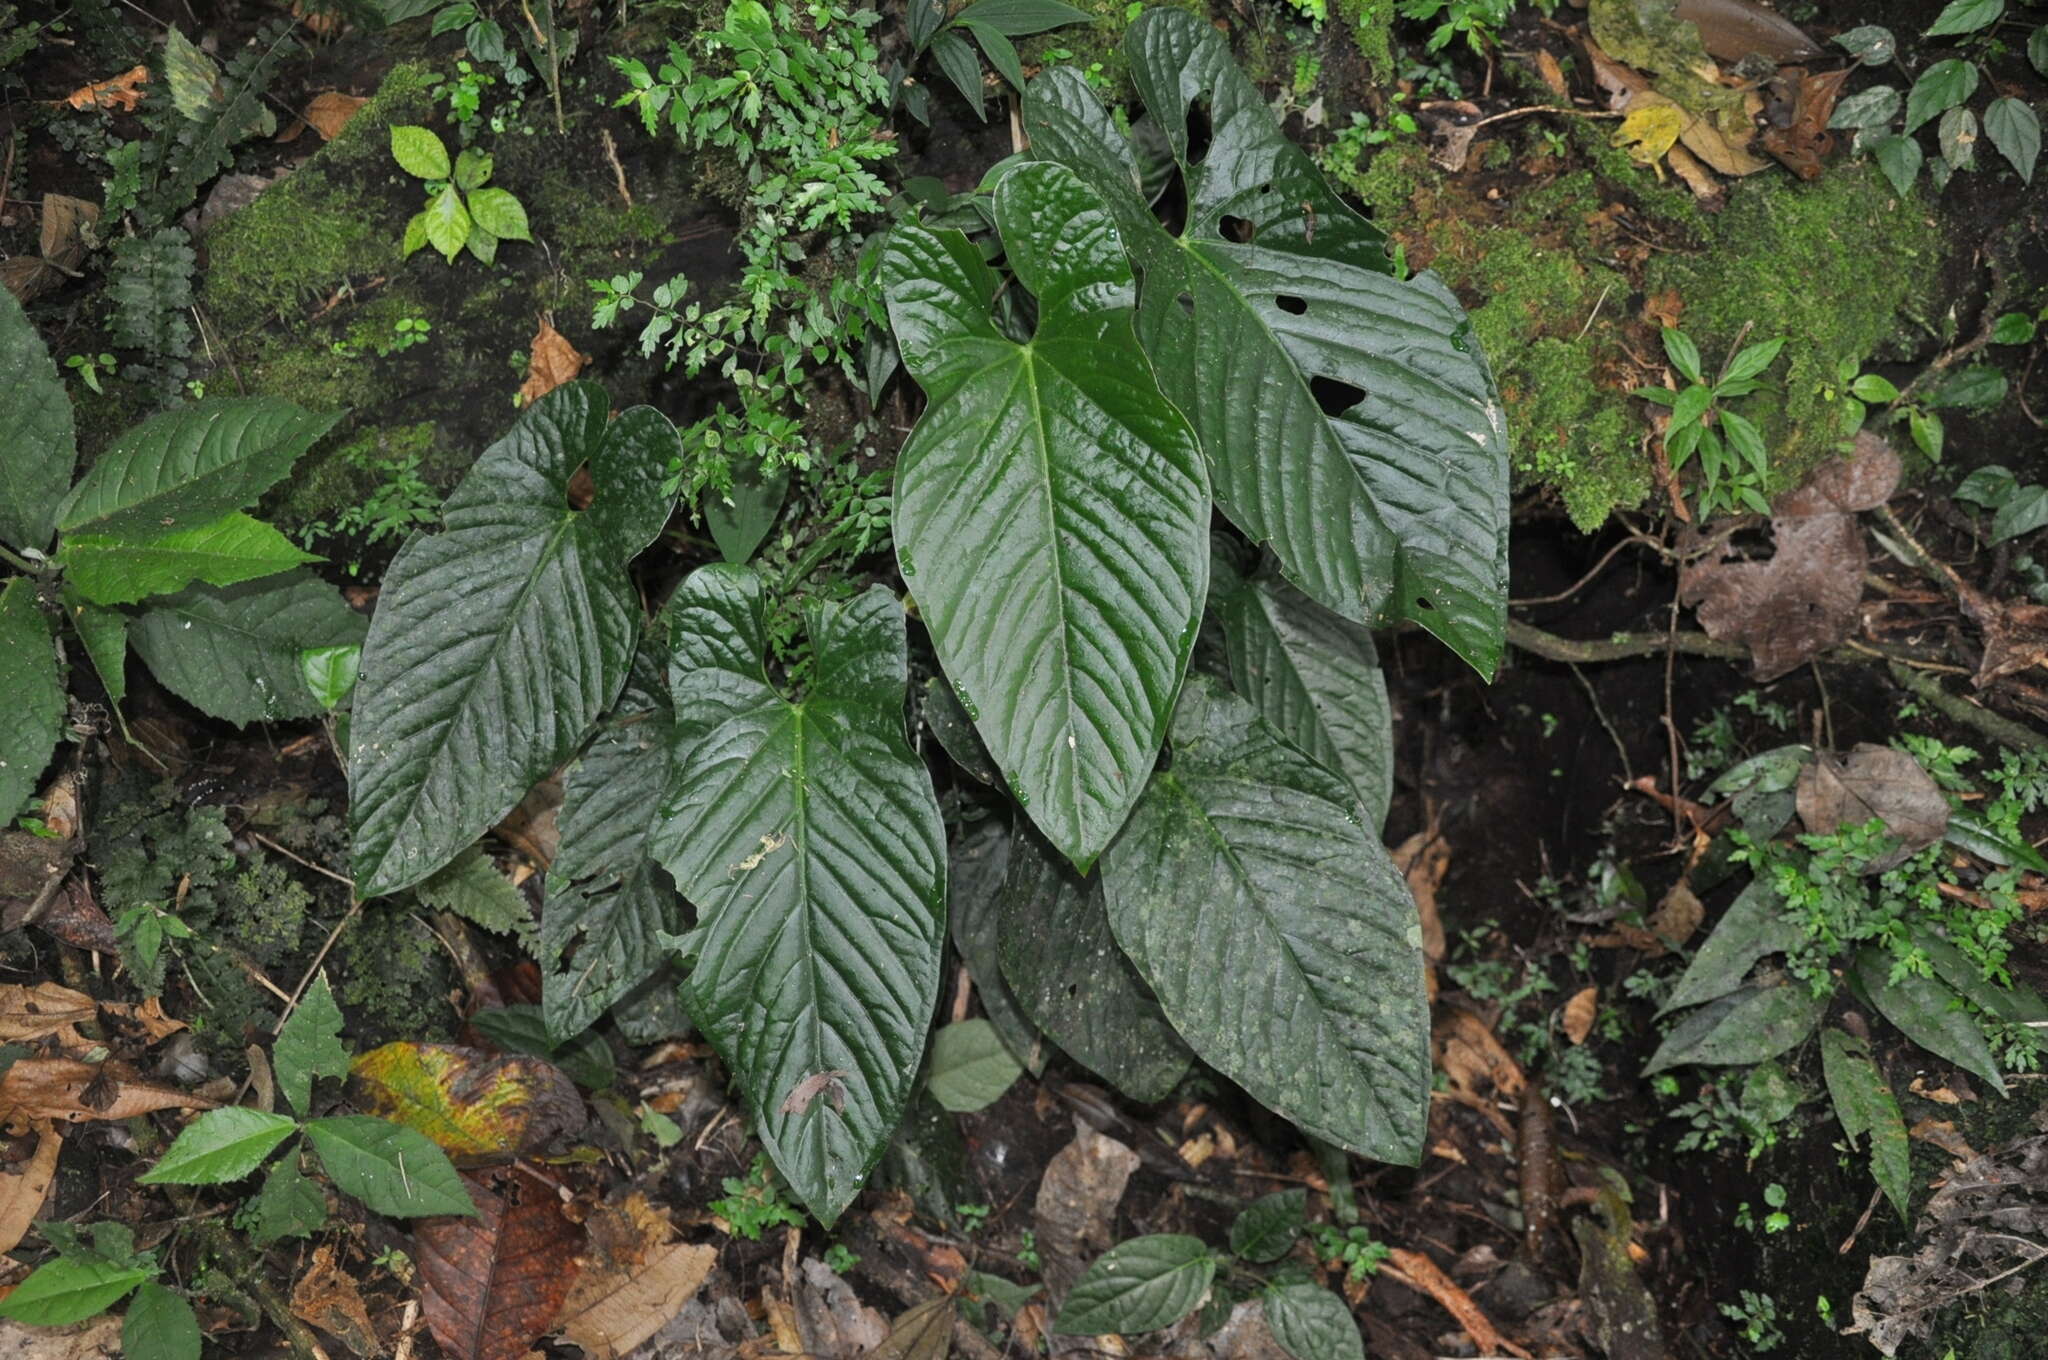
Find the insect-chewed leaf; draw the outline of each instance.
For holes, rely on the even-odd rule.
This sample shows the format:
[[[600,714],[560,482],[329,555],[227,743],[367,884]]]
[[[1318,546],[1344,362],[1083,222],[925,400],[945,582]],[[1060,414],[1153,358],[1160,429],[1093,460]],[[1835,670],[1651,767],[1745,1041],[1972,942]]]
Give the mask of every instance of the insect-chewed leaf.
[[[633,651],[641,610],[624,568],[661,528],[671,503],[659,490],[664,467],[682,452],[672,424],[650,407],[631,408],[612,420],[602,387],[577,381],[556,389],[528,407],[505,437],[486,450],[443,507],[443,530],[410,538],[388,571],[361,660],[349,760],[355,882],[364,896],[393,892],[431,875],[506,814],[535,781],[562,763],[622,689]],[[597,498],[582,512],[568,503],[568,480],[587,461],[597,488]]]
[[[353,1093],[364,1109],[424,1133],[452,1157],[489,1157],[531,1151],[554,1138],[581,1129],[585,1119],[581,1098],[563,1072],[544,1060],[526,1055],[492,1055],[479,1050],[446,1045],[394,1042],[358,1056],[351,1067]]]
[[[1023,109],[1032,155],[1066,165],[1103,195],[1139,272],[1138,333],[1167,395],[1187,413],[1202,441],[1219,505],[1253,540],[1270,544],[1289,577],[1314,598],[1349,617],[1407,617],[1437,635],[1486,676],[1493,674],[1504,641],[1508,475],[1504,414],[1491,372],[1454,297],[1432,274],[1395,279],[1383,234],[1352,210],[1289,140],[1214,28],[1180,9],[1153,8],[1134,21],[1123,42],[1140,95],[1171,146],[1186,185],[1185,227],[1174,235],[1152,215],[1130,147],[1080,73],[1063,67],[1033,80]],[[1199,101],[1213,135],[1198,155],[1189,107]]]
[[[1200,1056],[1269,1107],[1318,1136],[1383,1161],[1413,1164],[1420,1158],[1430,1080],[1420,923],[1414,898],[1381,843],[1362,825],[1351,787],[1280,738],[1244,701],[1200,675],[1190,681],[1174,721],[1172,766],[1154,775],[1128,826],[1105,859],[1103,879],[1110,925],[1176,1028]]]
[[[684,1004],[745,1090],[768,1152],[805,1206],[827,1225],[846,1207],[889,1140],[911,1091],[936,995],[943,934],[944,836],[930,778],[905,741],[902,723],[907,676],[902,607],[880,587],[842,606],[817,604],[807,614],[813,654],[808,693],[792,704],[770,684],[763,661],[769,639],[762,583],[750,569],[721,564],[703,568],[686,580],[671,603],[674,642],[669,674],[675,709],[671,784],[649,844],[699,913],[700,951],[682,990]],[[835,1085],[799,1098],[805,1082],[832,1073]]]
[[[990,317],[998,280],[963,234],[907,224],[892,233],[881,269],[902,358],[931,400],[897,465],[895,525],[898,559],[945,670],[1010,787],[1054,847],[1085,872],[1122,824],[1156,757],[1193,642],[1207,579],[1208,486],[1193,430],[1157,387],[1131,327],[1132,276],[1114,223],[1095,192],[1063,167],[1042,163],[1016,168],[997,189],[993,208],[1016,278],[1038,298],[1038,329],[1027,344],[1009,338]]]
[[[452,1360],[520,1360],[550,1328],[577,1277],[583,1230],[567,1218],[555,1185],[539,1173],[520,1164],[462,1176],[477,1212],[474,1217],[429,1218],[419,1224],[415,1234],[421,1286],[421,1313],[429,1329]]]

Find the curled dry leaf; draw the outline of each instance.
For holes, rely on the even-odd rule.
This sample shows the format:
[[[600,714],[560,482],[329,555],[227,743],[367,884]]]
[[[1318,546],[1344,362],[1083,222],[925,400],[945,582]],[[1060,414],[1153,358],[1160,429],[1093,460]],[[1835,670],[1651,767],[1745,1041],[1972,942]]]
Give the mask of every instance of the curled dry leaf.
[[[717,1258],[715,1247],[672,1243],[673,1230],[666,1218],[637,1191],[622,1200],[601,1204],[585,1219],[587,1245],[583,1265],[564,1302],[556,1325],[560,1334],[583,1350],[588,1360],[618,1360],[659,1331],[698,1292]]]
[[[369,101],[365,98],[336,91],[327,91],[312,97],[302,112],[302,119],[321,136],[323,141],[332,140],[355,114]]]
[[[1068,1288],[1082,1275],[1088,1262],[1112,1245],[1114,1214],[1140,1158],[1129,1147],[1092,1129],[1076,1117],[1074,1140],[1051,1159],[1041,1180],[1034,1207],[1034,1225],[1044,1263],[1043,1275],[1054,1303],[1062,1301]]]
[[[75,1024],[93,1019],[98,1009],[97,1003],[82,993],[53,982],[43,982],[32,986],[17,984],[0,985],[0,1042],[20,1042],[57,1034],[67,1044],[79,1042],[79,1037],[70,1029]]]
[[[438,1217],[421,1220],[415,1234],[424,1321],[452,1360],[521,1360],[557,1319],[576,1277],[583,1230],[566,1217],[555,1184],[527,1166],[517,1164],[462,1176],[478,1211],[476,1217]]]
[[[131,112],[138,106],[149,78],[148,65],[138,65],[119,75],[103,81],[89,83],[71,92],[64,100],[71,108],[81,110],[92,107]]]
[[[49,1121],[39,1121],[35,1127],[38,1142],[27,1162],[18,1170],[0,1174],[0,1255],[10,1252],[18,1245],[38,1216],[55,1177],[64,1138]]]
[[[1715,639],[1739,641],[1750,648],[1755,678],[1768,681],[1784,674],[1846,639],[1855,621],[1867,559],[1855,512],[1883,505],[1897,484],[1900,460],[1880,439],[1860,434],[1851,458],[1821,466],[1802,486],[1780,497],[1772,508],[1773,557],[1757,561],[1732,560],[1732,529],[1704,542],[1694,537],[1680,574],[1680,600],[1696,608],[1701,625]]]
[[[1582,1045],[1590,1034],[1597,1013],[1598,999],[1598,986],[1588,986],[1571,997],[1564,1007],[1562,1023],[1565,1034],[1573,1045]]]
[[[531,342],[528,375],[515,397],[515,405],[523,407],[565,383],[575,379],[590,360],[588,356],[579,352],[552,324],[551,319],[543,317]]]
[[[1518,1099],[1527,1082],[1521,1067],[1480,1017],[1457,1005],[1446,1005],[1432,1029],[1432,1044],[1436,1059],[1454,1088],[1482,1096],[1496,1093],[1511,1100]]]
[[[210,1109],[214,1103],[177,1088],[137,1079],[127,1064],[111,1061],[96,1065],[65,1059],[27,1058],[15,1061],[0,1078],[0,1124],[14,1126],[46,1119],[70,1122],[117,1121],[163,1109]]]
[[[315,1251],[308,1269],[295,1286],[290,1300],[293,1315],[339,1339],[353,1354],[366,1360],[384,1352],[355,1281],[336,1261],[333,1246],[321,1246]]]

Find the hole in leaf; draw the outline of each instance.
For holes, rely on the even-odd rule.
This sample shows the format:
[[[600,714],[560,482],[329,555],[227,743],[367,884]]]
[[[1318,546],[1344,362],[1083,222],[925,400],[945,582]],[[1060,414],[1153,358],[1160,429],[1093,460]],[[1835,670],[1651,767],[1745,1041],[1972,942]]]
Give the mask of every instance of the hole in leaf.
[[[1417,596],[1415,602],[1415,604],[1418,609],[1425,612],[1435,612],[1435,606],[1431,600],[1425,596]]]
[[[1307,309],[1307,304],[1304,298],[1292,295],[1276,295],[1275,304],[1282,310],[1293,315],[1304,315]]]
[[[1225,215],[1219,221],[1220,232],[1225,239],[1240,243],[1250,243],[1254,235],[1254,224],[1247,218]]]
[[[1177,295],[1177,301],[1185,315],[1192,317],[1195,311],[1195,304],[1191,293],[1183,291]]]
[[[1213,129],[1206,100],[1197,99],[1188,107],[1186,120],[1187,134],[1186,162],[1191,165],[1200,163],[1204,159],[1213,139]]]
[[[1325,415],[1333,418],[1341,415],[1360,404],[1367,397],[1364,389],[1342,381],[1318,375],[1311,378],[1309,384],[1312,395]]]
[[[595,498],[596,488],[588,460],[584,460],[573,470],[566,487],[566,501],[571,510],[580,512],[586,510]]]

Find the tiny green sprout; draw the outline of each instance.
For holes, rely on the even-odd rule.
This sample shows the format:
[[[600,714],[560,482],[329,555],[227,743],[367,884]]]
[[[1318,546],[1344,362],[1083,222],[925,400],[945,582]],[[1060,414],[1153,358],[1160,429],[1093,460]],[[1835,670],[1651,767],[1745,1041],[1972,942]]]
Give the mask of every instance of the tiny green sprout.
[[[844,1275],[853,1269],[862,1258],[842,1243],[832,1243],[827,1249],[823,1258],[826,1266],[837,1274]]]
[[[1035,1270],[1042,1268],[1042,1259],[1036,1243],[1035,1232],[1026,1228],[1022,1233],[1016,1253],[1017,1259],[1028,1268]]]
[[[992,1206],[984,1203],[954,1205],[956,1215],[961,1219],[964,1229],[970,1234],[977,1231],[984,1226],[992,1211]]]
[[[75,371],[86,387],[96,394],[103,394],[101,379],[102,373],[111,376],[116,362],[113,355],[106,353],[95,355],[80,354],[69,356],[65,361],[65,366]]]

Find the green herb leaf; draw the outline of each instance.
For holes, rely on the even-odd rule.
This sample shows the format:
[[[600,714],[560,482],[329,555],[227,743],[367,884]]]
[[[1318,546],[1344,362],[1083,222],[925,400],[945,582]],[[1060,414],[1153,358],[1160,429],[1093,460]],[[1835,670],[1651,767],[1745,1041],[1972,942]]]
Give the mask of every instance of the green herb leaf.
[[[741,565],[749,561],[766,538],[783,506],[789,481],[789,468],[783,467],[764,473],[757,465],[735,468],[729,493],[707,492],[702,506],[706,524],[725,561]]]
[[[1912,1041],[1930,1052],[1978,1076],[2000,1092],[2005,1090],[2005,1080],[1976,1020],[1960,1006],[1956,991],[1938,980],[1908,973],[1892,981],[1890,951],[1869,945],[1858,952],[1852,976],[1875,1007]]]
[[[1877,86],[1849,95],[1838,102],[1827,125],[1832,129],[1856,129],[1887,126],[1898,116],[1903,99],[1897,88],[1889,86]]]
[[[445,145],[439,137],[430,130],[421,126],[393,125],[390,129],[390,143],[393,157],[402,168],[418,178],[431,181],[446,180],[451,177],[451,164]]]
[[[310,1099],[313,1081],[318,1075],[344,1079],[349,1075],[351,1052],[340,1040],[344,1019],[333,997],[327,976],[323,971],[310,985],[276,1037],[272,1054],[278,1088],[290,1106],[303,1116],[311,1113]]]
[[[1898,194],[1903,197],[1909,193],[1923,163],[1924,153],[1916,140],[1908,134],[1884,138],[1872,144],[1871,152],[1879,167]]]
[[[137,1179],[144,1184],[211,1185],[237,1180],[251,1173],[284,1140],[299,1128],[290,1116],[270,1114],[244,1107],[226,1107],[205,1112],[183,1129],[161,1158]]]
[[[473,224],[459,191],[450,183],[432,199],[424,211],[424,228],[427,242],[451,263],[471,237]]]
[[[141,1284],[123,1319],[121,1352],[126,1360],[199,1360],[202,1348],[202,1334],[192,1306],[182,1296],[152,1280]]]
[[[323,1226],[328,1216],[323,1188],[300,1170],[300,1152],[296,1149],[273,1165],[257,1195],[246,1203],[236,1216],[236,1225],[250,1234],[252,1244],[261,1250],[288,1237],[309,1237]]]
[[[1308,1282],[1269,1286],[1262,1298],[1266,1320],[1280,1346],[1297,1360],[1366,1360],[1358,1324],[1342,1298],[1320,1285]]]
[[[1362,825],[1351,787],[1281,739],[1246,703],[1201,675],[1190,679],[1175,718],[1172,766],[1153,775],[1128,827],[1104,859],[1104,891],[1114,933],[1174,1025],[1198,1055],[1268,1107],[1318,1136],[1379,1160],[1414,1165],[1421,1155],[1430,1080],[1420,929],[1415,900],[1378,839]]]
[[[2034,318],[2023,312],[2009,312],[1999,316],[1995,321],[1992,338],[1993,343],[2004,345],[2021,345],[2029,343],[2036,337],[2037,324]]]
[[[929,53],[941,71],[969,103],[979,121],[986,122],[980,64],[973,48],[965,38],[950,28],[937,34],[929,46]]]
[[[2005,0],[1952,0],[1941,11],[1926,32],[1926,36],[1931,37],[1970,33],[1986,27],[1997,21],[2005,11]]]
[[[907,682],[903,611],[879,586],[843,606],[817,602],[806,613],[812,652],[809,689],[801,703],[790,703],[768,682],[766,601],[762,581],[749,569],[720,564],[700,569],[682,584],[670,606],[674,639],[669,672],[675,712],[671,784],[649,845],[699,912],[700,954],[682,987],[683,1004],[747,1093],[762,1140],[797,1196],[827,1226],[846,1207],[889,1140],[913,1087],[937,990],[943,932],[944,832],[927,771],[905,742],[902,716]]]
[[[38,782],[56,746],[65,713],[65,694],[57,666],[54,637],[37,603],[35,582],[18,576],[0,586],[0,694],[7,697],[0,705],[0,829],[8,826],[36,793]]]
[[[652,407],[633,407],[612,420],[603,388],[581,381],[557,388],[528,407],[507,435],[487,449],[444,505],[441,532],[411,537],[388,570],[364,651],[353,715],[349,764],[356,886],[364,896],[393,892],[431,875],[511,810],[533,783],[564,762],[621,690],[632,656],[641,611],[625,565],[658,534],[671,502],[659,492],[663,470],[682,450],[672,424]],[[587,460],[597,487],[596,500],[583,512],[568,506],[568,479]]]
[[[1135,1334],[1163,1329],[1198,1308],[1213,1279],[1217,1262],[1199,1238],[1176,1234],[1142,1236],[1118,1244],[1094,1262],[1071,1289],[1053,1327],[1066,1335]]]
[[[1875,25],[1862,25],[1838,35],[1833,41],[1869,66],[1880,66],[1888,63],[1896,53],[1896,41],[1889,29]]]
[[[304,1129],[335,1187],[359,1200],[374,1211],[399,1218],[446,1214],[473,1216],[477,1211],[453,1164],[433,1141],[417,1130],[370,1116],[340,1116],[310,1121]]]
[[[46,550],[50,545],[58,510],[70,486],[76,455],[72,405],[42,339],[10,291],[0,288],[0,429],[9,432],[0,442],[0,477],[7,491],[0,499],[0,539],[19,549]]]
[[[314,716],[323,709],[306,684],[299,661],[306,649],[359,644],[367,622],[347,606],[334,588],[301,569],[224,589],[199,585],[158,601],[133,624],[130,641],[165,687],[204,712],[237,724]]]
[[[1995,511],[1992,528],[1992,543],[2000,543],[2048,525],[2048,485],[2029,484],[2018,488]]]
[[[995,191],[995,216],[1018,280],[1038,297],[1038,332],[1023,345],[1002,334],[990,316],[998,281],[963,234],[909,224],[892,232],[881,269],[904,363],[926,389],[931,404],[900,455],[896,475],[895,530],[899,562],[947,675],[1026,812],[1059,850],[1084,871],[1122,825],[1155,759],[1188,658],[1207,584],[1209,508],[1200,448],[1186,422],[1154,385],[1130,327],[1131,273],[1109,215],[1082,181],[1058,165],[1031,162],[1014,170]]]
[[[163,65],[173,107],[184,119],[198,121],[212,111],[222,99],[219,67],[176,27],[172,26],[166,31]]]
[[[987,1019],[974,1018],[943,1026],[934,1037],[927,1086],[932,1096],[944,1109],[956,1113],[974,1113],[996,1102],[1022,1072],[1022,1067],[1005,1047]]]
[[[1908,136],[1929,121],[1950,109],[1964,104],[1976,90],[1981,75],[1975,63],[1959,58],[1951,58],[1931,64],[1914,83],[1907,97],[1905,131]]]
[[[361,648],[358,644],[320,647],[303,650],[300,659],[301,676],[323,711],[331,712],[350,697],[359,676]]]
[[[1239,1213],[1230,1228],[1229,1241],[1232,1252],[1245,1260],[1259,1264],[1279,1260],[1300,1237],[1306,1221],[1306,1189],[1296,1187],[1264,1195]]]
[[[1409,618],[1438,636],[1486,677],[1496,668],[1505,631],[1507,475],[1504,416],[1492,374],[1453,295],[1431,274],[1396,280],[1384,234],[1350,208],[1283,132],[1258,88],[1238,68],[1222,35],[1191,13],[1155,6],[1133,23],[1123,44],[1152,120],[1164,130],[1186,185],[1186,228],[1173,235],[1153,216],[1126,140],[1079,72],[1062,67],[1034,79],[1023,109],[1032,155],[1063,162],[1095,187],[1115,217],[1140,278],[1137,330],[1166,394],[1187,414],[1202,440],[1218,505],[1255,541],[1271,544],[1287,576],[1312,597],[1350,618]],[[1204,99],[1214,139],[1197,161],[1189,142],[1189,105]]]
[[[2040,153],[2042,136],[2039,116],[2027,102],[2016,97],[2006,96],[1994,100],[1986,106],[1983,122],[1984,132],[1994,147],[2017,171],[2024,182],[2030,184]]]
[[[1673,327],[1665,326],[1661,332],[1663,347],[1674,368],[1692,384],[1701,384],[1705,382],[1701,356],[1694,341],[1683,332]]]
[[[475,224],[500,240],[531,241],[531,237],[524,207],[515,196],[505,189],[494,188],[479,188],[467,196],[468,211]]]
[[[128,617],[117,610],[91,605],[67,587],[63,597],[66,618],[79,638],[112,704],[118,707],[126,697],[125,666],[127,651]]]
[[[480,849],[473,846],[458,853],[454,860],[414,886],[416,895],[433,909],[450,912],[494,934],[514,936],[525,943],[536,929],[525,897]]]
[[[1787,342],[1781,337],[1746,346],[1733,357],[1717,389],[1719,395],[1740,395],[1730,389],[1733,384],[1752,379],[1769,369]]]
[[[65,1327],[102,1313],[156,1273],[153,1269],[118,1265],[102,1259],[61,1256],[37,1268],[0,1303],[0,1316],[33,1327]]]
[[[1893,383],[1877,374],[1862,374],[1851,385],[1851,393],[1863,401],[1875,404],[1886,404],[1898,399],[1899,391]]]
[[[493,161],[492,157],[473,148],[466,148],[457,155],[453,170],[453,180],[457,187],[466,192],[479,189],[489,181],[493,170]],[[474,216],[475,201],[472,196],[471,207]]]
[[[275,574],[320,559],[297,548],[276,529],[238,510],[210,523],[149,537],[145,535],[67,535],[59,555],[69,582],[85,600],[102,605],[132,604],[153,596],[171,594],[196,581],[223,587]]]

